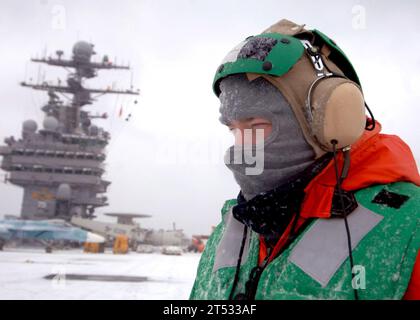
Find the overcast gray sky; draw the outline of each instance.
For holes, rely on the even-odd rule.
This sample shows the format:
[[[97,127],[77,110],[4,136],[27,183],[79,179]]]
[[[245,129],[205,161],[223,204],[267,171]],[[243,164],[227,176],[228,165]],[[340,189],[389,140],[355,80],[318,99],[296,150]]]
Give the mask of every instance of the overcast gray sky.
[[[218,99],[212,94],[211,85],[214,72],[227,52],[247,36],[259,33],[270,25],[283,18],[321,30],[335,40],[349,56],[359,74],[367,101],[386,133],[399,135],[411,146],[416,158],[420,159],[419,132],[418,125],[420,90],[420,1],[401,1],[254,1],[184,0],[170,1],[118,0],[65,1],[39,0],[0,0],[0,71],[0,96],[1,100],[0,139],[11,135],[20,136],[21,121],[32,118],[41,123],[43,116],[40,108],[47,98],[45,93],[19,87],[18,82],[30,77],[48,80],[65,79],[66,74],[64,70],[28,63],[30,57],[63,49],[69,58],[74,41],[83,40],[94,42],[98,60],[107,53],[114,62],[130,62],[133,72],[133,84],[141,90],[137,105],[132,98],[110,96],[101,98],[94,105],[86,108],[95,112],[109,112],[110,119],[96,122],[111,131],[112,139],[108,151],[106,178],[112,181],[108,194],[110,206],[100,210],[148,213],[154,217],[144,221],[144,226],[168,229],[174,221],[189,234],[210,232],[210,228],[220,221],[220,209],[225,199],[236,197],[238,189],[230,173],[223,164],[223,152],[233,141],[227,129],[218,123]],[[22,190],[9,184],[0,183],[0,215],[20,213]],[[131,74],[126,72],[100,71],[101,78],[88,81],[89,86],[104,86],[115,82],[118,87],[129,87]],[[120,119],[117,114],[122,105],[124,114]],[[123,120],[128,113],[132,114],[130,122]]]

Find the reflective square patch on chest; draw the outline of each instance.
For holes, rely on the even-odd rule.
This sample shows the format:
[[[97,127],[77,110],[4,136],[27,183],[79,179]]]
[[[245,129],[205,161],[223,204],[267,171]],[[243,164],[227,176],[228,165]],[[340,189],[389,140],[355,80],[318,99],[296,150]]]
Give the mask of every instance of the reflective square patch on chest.
[[[303,236],[296,246],[292,249],[289,260],[323,287],[326,287],[331,279],[347,258],[349,254],[348,247],[348,242],[344,219],[338,218],[330,218],[328,219],[318,219]],[[359,203],[357,209],[347,217],[351,236],[351,246],[354,250],[359,243],[384,217],[377,214],[364,207]]]
[[[372,203],[381,204],[395,209],[399,209],[409,198],[408,196],[404,195],[402,195],[382,189],[375,197],[372,201]]]

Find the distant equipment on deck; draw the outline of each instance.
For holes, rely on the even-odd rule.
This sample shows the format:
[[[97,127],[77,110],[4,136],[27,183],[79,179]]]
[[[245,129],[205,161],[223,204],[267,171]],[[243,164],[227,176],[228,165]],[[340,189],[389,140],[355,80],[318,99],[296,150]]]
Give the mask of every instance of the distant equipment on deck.
[[[117,223],[101,221],[94,219],[83,218],[78,216],[72,216],[71,223],[84,229],[100,234],[105,237],[109,241],[114,241],[118,235],[124,235],[128,237],[132,242],[141,243],[145,243],[146,234],[147,232],[143,229],[141,229],[139,224],[133,221],[136,218],[143,218],[150,217],[149,215],[129,213],[130,214],[114,213],[106,214],[106,216],[117,217]]]
[[[180,247],[172,246],[167,246],[162,248],[161,253],[167,255],[182,255],[182,249]]]
[[[117,217],[117,224],[133,225],[135,224],[134,219],[137,218],[149,218],[152,216],[150,215],[145,214],[127,213],[105,213],[106,216],[115,217]]]
[[[47,252],[50,254],[55,243],[64,241],[69,242],[86,243],[84,242],[95,243],[101,243],[105,242],[105,238],[101,236],[73,226],[69,223],[63,220],[30,220],[4,219],[0,221],[0,243],[4,245],[7,242],[13,240],[29,240],[42,243],[45,247]]]
[[[167,246],[176,246],[185,247],[190,244],[191,240],[187,238],[182,229],[176,229],[175,223],[172,230],[165,230],[161,229],[157,230],[142,228],[139,223],[135,222],[134,219],[139,218],[148,218],[152,216],[146,214],[128,213],[106,213],[105,216],[116,217],[118,222],[116,223],[88,219],[75,216],[71,219],[72,224],[102,235],[109,241],[114,241],[118,235],[126,235],[129,239],[131,248],[136,251],[138,245]]]
[[[190,251],[202,253],[204,251],[205,247],[206,244],[209,237],[208,235],[194,235],[193,234],[191,243],[188,249]]]
[[[104,253],[105,251],[105,247],[104,243],[97,243],[89,242],[85,242],[84,245],[84,252],[87,253]]]
[[[114,239],[113,252],[115,254],[127,254],[129,250],[129,238],[125,235],[119,235]]]

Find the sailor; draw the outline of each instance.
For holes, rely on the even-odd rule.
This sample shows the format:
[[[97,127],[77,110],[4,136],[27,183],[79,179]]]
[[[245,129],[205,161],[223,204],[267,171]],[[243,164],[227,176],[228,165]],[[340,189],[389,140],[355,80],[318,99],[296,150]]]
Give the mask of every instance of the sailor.
[[[190,299],[230,299],[243,300],[268,299],[420,299],[420,208],[419,194],[420,176],[410,148],[398,136],[381,134],[381,125],[374,117],[365,101],[360,81],[350,61],[334,41],[318,30],[311,30],[287,20],[282,20],[256,36],[248,37],[231,51],[217,70],[213,84],[213,90],[220,100],[220,121],[234,133],[235,143],[226,153],[225,162],[240,187],[238,198],[226,201],[222,209],[221,221],[212,234],[201,257]]]

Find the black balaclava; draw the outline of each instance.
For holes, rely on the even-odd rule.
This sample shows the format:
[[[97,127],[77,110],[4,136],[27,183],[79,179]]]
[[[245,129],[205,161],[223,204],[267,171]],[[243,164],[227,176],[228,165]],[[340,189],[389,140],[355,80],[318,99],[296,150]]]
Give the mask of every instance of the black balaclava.
[[[227,125],[232,121],[255,117],[264,118],[272,122],[272,131],[262,144],[241,147],[233,146],[228,149],[225,156],[225,164],[233,173],[235,179],[240,186],[243,197],[248,201],[259,194],[273,189],[283,184],[313,163],[315,158],[315,153],[306,141],[296,118],[289,104],[278,89],[262,77],[249,81],[245,74],[236,74],[223,79],[220,84],[221,93],[219,98],[221,103],[220,111],[221,115],[220,121]],[[244,163],[235,163],[235,155],[251,150],[255,153],[263,148],[264,152],[263,169],[260,174],[252,175],[246,173],[246,169],[256,165]]]

